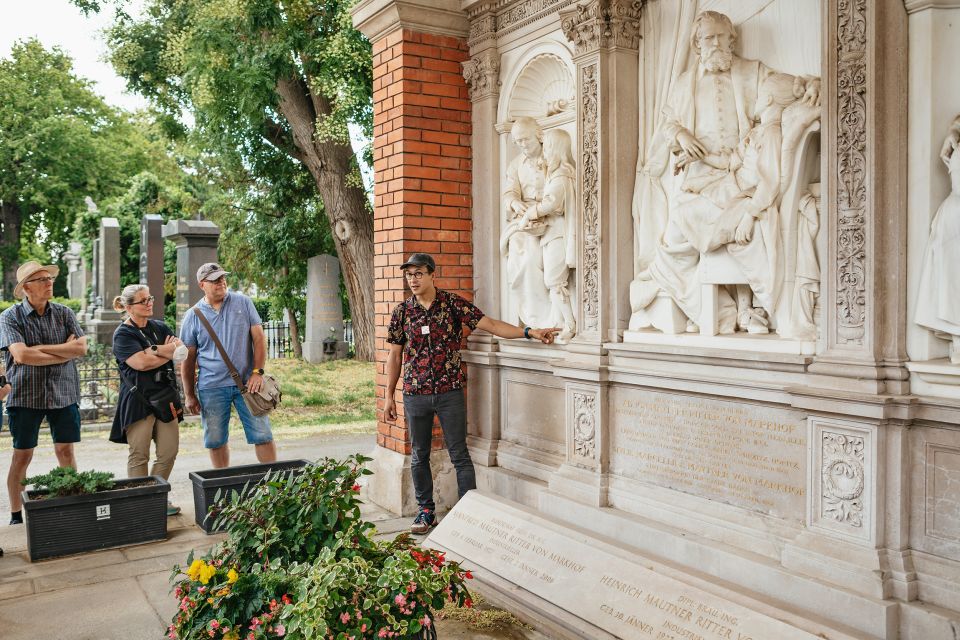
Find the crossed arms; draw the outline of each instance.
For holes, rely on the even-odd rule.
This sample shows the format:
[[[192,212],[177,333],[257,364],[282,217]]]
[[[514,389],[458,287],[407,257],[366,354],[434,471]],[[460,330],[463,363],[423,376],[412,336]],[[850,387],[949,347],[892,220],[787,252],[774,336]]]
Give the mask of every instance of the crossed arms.
[[[87,336],[77,337],[71,333],[66,341],[60,344],[27,346],[22,342],[10,344],[8,348],[13,360],[18,364],[34,366],[46,366],[62,364],[87,354]]]

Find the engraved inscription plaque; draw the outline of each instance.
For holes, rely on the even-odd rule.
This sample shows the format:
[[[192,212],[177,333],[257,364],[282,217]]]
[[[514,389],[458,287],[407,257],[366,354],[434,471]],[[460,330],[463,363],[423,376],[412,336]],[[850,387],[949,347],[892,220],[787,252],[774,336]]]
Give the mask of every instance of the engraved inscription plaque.
[[[462,498],[428,538],[426,545],[444,549],[463,558],[465,567],[496,575],[624,640],[680,639],[783,640],[811,640],[824,637],[845,638],[849,636],[825,629],[802,630],[775,617],[781,613],[773,610],[761,611],[762,605],[738,595],[738,603],[685,582],[638,555],[630,555],[541,516],[537,512],[480,491],[471,491]]]
[[[613,387],[610,392],[612,415],[611,442],[611,472],[616,475],[665,487],[799,522],[804,519],[806,487],[806,434],[805,417],[802,412],[688,396]]]

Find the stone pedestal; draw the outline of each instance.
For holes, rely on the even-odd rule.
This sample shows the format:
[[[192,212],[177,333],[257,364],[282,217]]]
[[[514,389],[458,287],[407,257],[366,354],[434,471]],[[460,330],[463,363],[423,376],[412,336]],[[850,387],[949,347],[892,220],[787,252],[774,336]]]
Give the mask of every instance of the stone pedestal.
[[[342,304],[339,292],[340,269],[338,258],[330,255],[313,256],[308,261],[306,317],[306,336],[303,346],[303,356],[308,362],[315,363],[347,356],[347,345],[344,339]],[[330,354],[324,347],[327,340],[333,340]]]
[[[95,261],[97,289],[96,296],[99,306],[93,313],[87,325],[87,333],[100,344],[111,345],[113,333],[120,321],[122,315],[113,309],[113,300],[121,292],[120,279],[120,226],[117,218],[102,218],[96,248],[97,252]]]
[[[86,287],[88,277],[86,273],[86,266],[83,260],[82,253],[82,245],[78,242],[70,242],[70,250],[63,255],[63,260],[66,264],[68,268],[67,283],[69,297],[73,299],[85,299]]]
[[[162,320],[164,316],[165,297],[164,286],[164,243],[162,232],[163,221],[160,215],[150,214],[142,217],[140,240],[141,245],[140,260],[140,283],[145,284],[150,288],[150,292],[155,298],[153,319]]]
[[[175,243],[177,250],[176,306],[177,310],[177,326],[179,327],[185,313],[204,296],[197,283],[196,276],[197,271],[202,264],[217,261],[217,250],[220,231],[218,226],[212,222],[199,220],[172,220],[162,227],[162,237]]]

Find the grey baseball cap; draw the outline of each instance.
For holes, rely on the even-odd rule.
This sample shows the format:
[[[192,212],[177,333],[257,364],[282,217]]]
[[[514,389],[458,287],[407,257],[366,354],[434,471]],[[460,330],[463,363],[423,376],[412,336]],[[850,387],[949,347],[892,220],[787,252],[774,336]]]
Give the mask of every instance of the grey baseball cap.
[[[423,266],[428,268],[430,272],[435,271],[436,267],[434,259],[431,255],[424,253],[415,253],[410,255],[407,261],[401,265],[400,269],[404,270],[412,266]]]
[[[215,281],[223,276],[229,275],[230,272],[225,271],[218,263],[205,263],[197,270],[197,281]]]

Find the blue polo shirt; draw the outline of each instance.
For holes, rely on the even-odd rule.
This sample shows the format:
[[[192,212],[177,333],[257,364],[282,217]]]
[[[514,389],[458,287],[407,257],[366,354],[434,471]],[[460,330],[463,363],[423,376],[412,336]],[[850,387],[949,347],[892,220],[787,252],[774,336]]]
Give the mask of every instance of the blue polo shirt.
[[[261,325],[262,321],[251,299],[240,293],[229,291],[218,312],[203,299],[188,311],[183,320],[180,338],[187,347],[197,347],[197,360],[200,371],[196,389],[209,389],[235,386],[228,369],[208,332],[195,315],[196,311],[202,312],[210,323],[244,382],[248,380],[253,368],[253,351],[250,330],[252,326]]]

